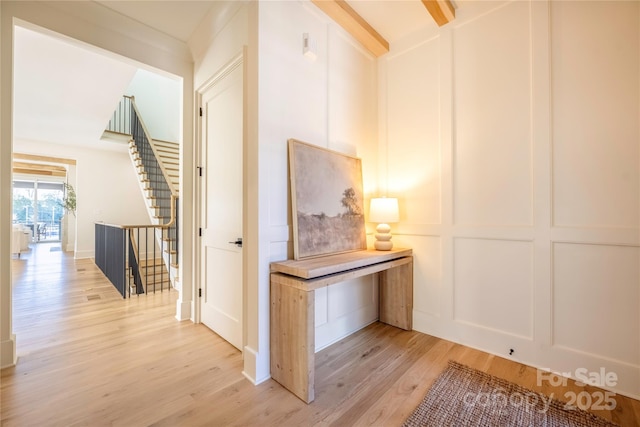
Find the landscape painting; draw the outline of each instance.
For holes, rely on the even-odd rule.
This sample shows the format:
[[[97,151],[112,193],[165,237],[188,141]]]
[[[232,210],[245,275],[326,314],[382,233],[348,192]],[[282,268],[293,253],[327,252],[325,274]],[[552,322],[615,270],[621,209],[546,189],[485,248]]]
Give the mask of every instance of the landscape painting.
[[[294,256],[295,260],[344,252],[366,249],[366,241],[363,202],[362,167],[360,159],[292,139],[289,139],[289,148],[294,234]]]

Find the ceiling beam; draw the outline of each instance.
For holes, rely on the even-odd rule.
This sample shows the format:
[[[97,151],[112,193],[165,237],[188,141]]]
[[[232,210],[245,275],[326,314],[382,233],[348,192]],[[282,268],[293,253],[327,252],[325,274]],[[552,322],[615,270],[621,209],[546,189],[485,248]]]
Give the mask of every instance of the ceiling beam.
[[[66,177],[67,173],[66,167],[58,165],[45,163],[40,163],[46,161],[58,161],[64,164],[75,164],[75,160],[44,156],[26,154],[14,153],[13,170],[13,174],[24,174],[49,176]],[[19,161],[21,160],[31,160],[39,163],[33,163],[26,161]]]
[[[49,176],[66,177],[66,170],[57,170],[45,168],[37,168],[32,165],[28,164],[20,164],[14,162],[13,169],[13,173],[15,174],[38,175]]]
[[[450,0],[422,0],[422,2],[437,24],[440,27],[455,19],[455,10]]]
[[[76,165],[76,160],[72,159],[63,158],[47,156],[35,155],[28,154],[22,153],[13,153],[13,160],[24,160],[45,162],[52,163],[58,163],[72,165]]]
[[[389,43],[363,18],[343,0],[311,0],[315,5],[323,11],[357,40],[376,57],[383,55],[389,51]]]

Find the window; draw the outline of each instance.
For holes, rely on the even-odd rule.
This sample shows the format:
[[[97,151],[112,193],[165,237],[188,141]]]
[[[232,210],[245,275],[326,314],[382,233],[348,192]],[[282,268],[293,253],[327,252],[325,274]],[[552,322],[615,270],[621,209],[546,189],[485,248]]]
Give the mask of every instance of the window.
[[[18,224],[24,224],[32,230],[34,241],[61,241],[61,221],[64,211],[61,204],[64,196],[64,184],[60,182],[52,182],[42,181],[37,180],[14,180],[13,185],[13,223]]]

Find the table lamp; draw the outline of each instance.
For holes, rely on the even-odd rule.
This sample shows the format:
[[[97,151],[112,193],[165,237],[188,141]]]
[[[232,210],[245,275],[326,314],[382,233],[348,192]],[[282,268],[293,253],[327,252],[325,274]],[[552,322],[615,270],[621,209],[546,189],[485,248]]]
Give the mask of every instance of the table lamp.
[[[370,203],[370,221],[378,223],[376,230],[374,246],[376,250],[386,251],[391,250],[393,246],[392,237],[388,223],[394,223],[399,221],[399,215],[398,202],[396,198],[373,198]]]

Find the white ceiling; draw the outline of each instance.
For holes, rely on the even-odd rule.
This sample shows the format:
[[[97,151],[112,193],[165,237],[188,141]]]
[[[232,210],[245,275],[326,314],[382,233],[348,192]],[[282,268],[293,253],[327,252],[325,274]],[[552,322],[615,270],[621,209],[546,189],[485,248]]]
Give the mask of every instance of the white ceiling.
[[[138,68],[129,63],[97,53],[89,47],[66,39],[53,37],[21,27],[16,27],[15,37],[14,80],[14,138],[19,147],[20,139],[71,144],[90,144],[98,142],[107,123]],[[100,4],[182,41],[186,41],[213,5],[215,1],[99,1]]]
[[[14,125],[14,134],[17,140],[21,139],[64,143],[85,144],[99,140],[105,126],[136,70],[134,66],[100,54],[81,44],[45,35],[17,26],[15,40]],[[219,1],[160,1],[156,0],[128,1],[102,0],[97,3],[149,26],[182,41],[187,41],[198,25],[214,5],[220,6]],[[383,36],[391,43],[418,29],[435,24],[420,0],[349,0],[349,4]]]
[[[173,37],[186,42],[197,26],[216,3],[227,2],[244,2],[248,0],[214,0],[180,1],[136,0],[132,1],[110,0],[96,0],[96,2],[121,14],[125,15]],[[348,0],[349,5],[388,41],[393,42],[412,32],[427,26],[437,28],[435,23],[420,0]],[[275,1],[273,0],[259,0],[263,1]]]
[[[14,138],[18,144],[20,139],[75,144],[86,144],[98,141],[122,95],[128,86],[137,68],[128,64],[94,52],[71,42],[55,38],[21,27],[15,28],[14,78]]]
[[[182,1],[135,0],[131,1],[113,0],[97,0],[96,2],[106,7],[184,42],[188,40],[195,29],[212,7],[215,2],[210,0]]]
[[[436,28],[438,27],[423,4],[420,0],[348,0],[349,5],[363,18],[383,37],[391,44],[409,34],[425,27]]]

